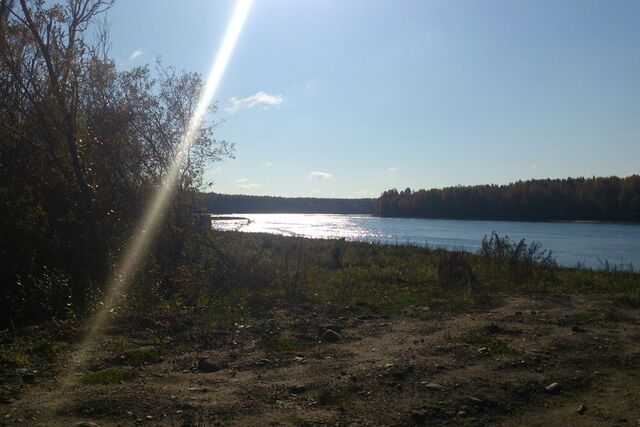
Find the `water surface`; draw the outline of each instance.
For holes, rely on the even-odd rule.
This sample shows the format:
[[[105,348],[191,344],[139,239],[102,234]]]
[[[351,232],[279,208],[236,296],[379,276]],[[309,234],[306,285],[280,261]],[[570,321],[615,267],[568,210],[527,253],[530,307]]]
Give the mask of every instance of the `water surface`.
[[[478,250],[482,237],[494,231],[501,235],[507,235],[514,240],[540,241],[545,249],[551,249],[559,264],[567,266],[575,266],[579,263],[589,267],[600,268],[605,260],[613,264],[640,265],[640,225],[563,222],[529,222],[388,218],[366,215],[320,214],[233,214],[242,218],[216,220],[216,215],[212,215],[214,228],[224,230],[238,230],[244,232],[256,232],[312,238],[341,239],[390,244],[409,244],[461,249],[472,251]]]

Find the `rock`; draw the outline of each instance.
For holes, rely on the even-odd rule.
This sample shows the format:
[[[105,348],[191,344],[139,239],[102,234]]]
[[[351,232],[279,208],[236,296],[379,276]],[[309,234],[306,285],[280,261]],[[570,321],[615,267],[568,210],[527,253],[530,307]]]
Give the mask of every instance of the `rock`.
[[[202,372],[210,373],[211,372],[215,372],[224,369],[229,365],[223,361],[215,361],[207,357],[199,357],[197,364],[197,369]]]
[[[267,358],[265,358],[258,360],[255,364],[258,366],[270,365],[273,364],[273,361]]]
[[[306,392],[307,391],[307,387],[301,383],[290,388],[289,391],[292,394],[302,394]]]
[[[474,396],[468,396],[468,398],[470,402],[478,405],[482,405],[485,403],[484,400],[478,397]]]
[[[341,325],[334,323],[330,323],[332,324],[328,324],[320,325],[319,329],[322,331],[326,331],[331,330],[338,332],[340,332],[344,329],[343,328]]]
[[[436,383],[427,383],[423,386],[428,389],[434,391],[440,391],[444,389],[445,388],[441,385]]]
[[[99,427],[99,425],[92,422],[78,422],[73,424],[73,427]]]
[[[582,403],[578,406],[577,413],[581,415],[585,413],[587,410],[587,406],[583,403]]]
[[[554,382],[545,387],[545,390],[550,393],[554,393],[558,391],[560,388],[560,384],[556,382]]]
[[[334,330],[328,329],[322,334],[321,340],[324,342],[337,342],[341,340],[341,336],[336,332]]]

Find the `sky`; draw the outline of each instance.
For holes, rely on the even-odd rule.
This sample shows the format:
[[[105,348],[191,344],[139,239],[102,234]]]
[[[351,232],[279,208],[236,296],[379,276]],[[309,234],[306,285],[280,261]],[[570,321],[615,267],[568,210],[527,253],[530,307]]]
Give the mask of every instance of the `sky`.
[[[437,188],[454,185],[503,184],[522,179],[640,174],[640,0],[605,0],[255,0],[216,96],[218,110],[212,119],[220,122],[216,137],[236,144],[235,158],[208,166],[204,177],[213,191],[232,194],[329,197],[376,197],[387,188]],[[164,65],[207,75],[235,4],[229,0],[118,0],[108,14],[111,30],[111,54],[122,69],[153,63],[159,55]]]

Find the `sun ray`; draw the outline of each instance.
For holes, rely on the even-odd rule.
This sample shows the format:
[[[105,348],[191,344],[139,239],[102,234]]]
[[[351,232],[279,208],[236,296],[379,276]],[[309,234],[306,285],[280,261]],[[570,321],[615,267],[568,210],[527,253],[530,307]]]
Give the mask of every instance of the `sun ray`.
[[[238,0],[235,9],[194,111],[183,135],[176,155],[161,185],[156,192],[137,227],[132,239],[126,248],[115,270],[106,287],[105,297],[100,308],[91,321],[86,337],[72,358],[70,369],[71,373],[85,363],[90,351],[116,304],[118,298],[127,288],[161,223],[163,216],[175,190],[182,163],[186,156],[211,103],[216,93],[251,7],[252,0]]]

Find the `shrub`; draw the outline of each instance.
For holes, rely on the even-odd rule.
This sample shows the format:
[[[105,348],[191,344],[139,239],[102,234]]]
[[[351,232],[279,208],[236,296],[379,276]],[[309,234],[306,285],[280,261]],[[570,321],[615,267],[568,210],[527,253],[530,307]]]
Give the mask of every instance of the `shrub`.
[[[531,290],[535,285],[538,290],[546,291],[548,285],[557,283],[555,272],[557,264],[550,250],[544,250],[539,242],[526,243],[525,238],[516,243],[507,236],[501,237],[494,231],[490,235],[483,238],[479,252],[480,264],[488,282],[496,284],[503,283],[510,285],[523,286]]]
[[[452,288],[461,288],[474,285],[478,282],[466,257],[468,255],[461,251],[441,252],[437,263],[438,279],[440,286],[445,289]]]

